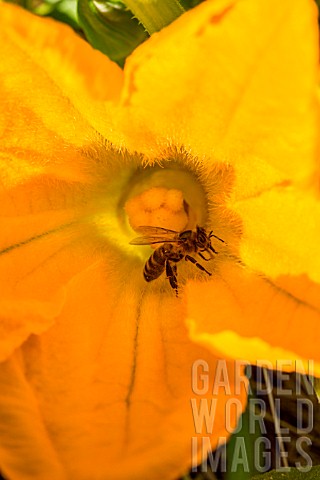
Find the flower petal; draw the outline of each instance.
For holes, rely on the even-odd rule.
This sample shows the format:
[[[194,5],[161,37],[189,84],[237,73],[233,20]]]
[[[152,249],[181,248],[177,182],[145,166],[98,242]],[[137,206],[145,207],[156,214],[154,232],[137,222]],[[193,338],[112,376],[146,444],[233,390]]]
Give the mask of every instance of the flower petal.
[[[40,333],[49,328],[60,311],[64,302],[64,290],[71,278],[96,261],[95,254],[88,255],[87,249],[94,236],[94,227],[89,228],[85,219],[93,209],[92,188],[92,175],[85,172],[89,159],[70,146],[65,150],[70,154],[64,165],[61,156],[54,160],[51,165],[47,165],[44,156],[36,156],[23,149],[16,155],[6,152],[4,161],[5,173],[0,190],[0,228],[2,233],[0,244],[0,287],[1,291],[0,314],[1,341],[0,350],[0,360],[4,359],[32,333]],[[19,161],[20,154],[24,159]],[[61,169],[58,162],[62,162]]]
[[[291,187],[280,187],[262,193],[258,196],[235,202],[230,201],[230,208],[238,214],[242,222],[243,234],[241,238],[239,255],[247,266],[272,278],[287,274],[295,276],[302,274],[308,274],[313,281],[320,283],[320,263],[319,250],[320,228],[320,200],[310,192],[302,189],[298,190]]]
[[[84,230],[77,228],[73,224],[59,225],[51,230],[44,231],[41,225],[48,225],[49,221],[41,215],[36,219],[28,216],[18,222],[10,222],[11,226],[18,232],[29,231],[29,237],[15,244],[11,244],[0,252],[1,273],[0,278],[1,297],[0,308],[0,327],[1,331],[0,354],[0,360],[4,359],[32,333],[41,333],[52,325],[55,318],[60,312],[65,300],[65,290],[70,280],[80,272],[96,261],[94,254],[88,255],[87,249],[88,245],[85,246],[86,234]],[[36,225],[41,230],[40,234],[32,236],[31,232],[35,231]],[[49,220],[57,220],[58,216],[51,215]]]
[[[229,357],[243,358],[252,363],[262,360],[268,360],[276,369],[278,359],[299,360],[305,369],[309,360],[315,360],[315,375],[320,374],[320,357],[318,343],[320,336],[320,286],[312,281],[306,276],[283,276],[274,280],[270,280],[243,267],[230,262],[220,267],[219,274],[206,284],[191,282],[187,286],[188,309],[188,323],[191,339]]]
[[[316,140],[318,130],[316,96],[318,68],[318,40],[317,9],[314,2],[304,0],[290,1],[251,0],[243,1],[222,0],[207,1],[185,14],[139,47],[128,60],[125,69],[126,79],[123,101],[124,110],[119,121],[127,136],[127,144],[134,149],[140,148],[154,158],[167,143],[183,146],[196,156],[205,156],[208,162],[227,162],[235,168],[236,176],[235,191],[240,197],[255,193],[268,186],[290,179],[304,179],[314,171]],[[156,139],[158,149],[153,145]]]
[[[95,116],[95,105],[117,97],[121,85],[119,81],[119,69],[101,54],[95,51],[67,27],[52,20],[37,17],[13,5],[0,3],[0,35],[1,39],[0,64],[0,103],[1,107],[0,124],[1,135],[0,170],[1,177],[0,194],[0,227],[2,232],[0,246],[1,334],[0,359],[6,358],[32,333],[41,333],[50,327],[63,306],[66,286],[73,277],[96,261],[94,252],[97,242],[88,255],[88,246],[94,236],[94,226],[87,221],[97,209],[105,207],[105,202],[93,186],[106,180],[101,171],[97,172],[97,163],[107,165],[106,148],[96,132],[83,117],[89,118],[84,107]],[[100,85],[106,74],[112,75],[108,92]],[[90,79],[92,71],[96,72],[96,83]]]
[[[0,7],[0,37],[1,45],[0,72],[2,80],[0,92],[5,100],[4,111],[10,119],[17,115],[21,125],[26,131],[32,129],[30,122],[35,115],[45,128],[52,132],[52,144],[55,140],[54,134],[59,134],[65,139],[79,145],[88,142],[89,128],[87,121],[99,131],[99,125],[104,132],[108,131],[110,120],[106,102],[115,101],[119,96],[122,83],[122,72],[120,68],[78,36],[70,27],[48,18],[40,18],[16,6],[2,3]],[[41,146],[41,124],[36,131],[40,133],[39,144]]]
[[[1,471],[7,478],[25,480],[45,478],[49,480],[66,480],[66,475],[53,447],[48,438],[46,429],[42,419],[37,400],[23,373],[20,354],[16,354],[9,361],[0,363],[0,382],[2,387],[0,393],[1,418],[0,429],[0,453]]]
[[[203,359],[213,373],[218,361],[206,350],[190,342],[184,324],[184,305],[173,296],[146,293],[137,288],[141,274],[141,265],[132,270],[129,276],[125,268],[115,265],[107,257],[72,279],[68,286],[66,303],[52,328],[40,336],[32,336],[21,349],[24,375],[23,382],[27,381],[38,402],[40,415],[47,434],[45,443],[51,445],[65,470],[67,478],[158,479],[175,478],[188,470],[191,462],[191,438],[196,435],[190,400],[198,396],[193,390],[191,371],[194,360]],[[21,380],[23,374],[20,369],[14,376],[10,371],[11,385],[0,397],[0,409],[15,416],[15,430],[6,429],[2,460],[3,472],[11,478],[24,478],[20,472],[28,472],[30,458],[40,457],[40,465],[45,464],[47,450],[38,447],[38,443],[33,441],[32,419],[37,414],[32,409]],[[219,390],[219,394],[212,394],[212,375],[207,391],[200,398],[218,399],[213,431],[206,432],[214,448],[220,437],[228,436],[225,423],[225,405],[230,398],[236,398],[245,405],[245,393],[243,389],[236,392],[233,383],[235,379],[234,367],[230,362],[227,366],[231,391]],[[14,446],[19,460],[8,462],[10,444]],[[38,450],[23,456],[26,446]],[[6,368],[2,366],[0,372],[8,383]],[[32,477],[42,479],[46,476],[44,470]],[[232,411],[231,423],[235,428],[237,417]],[[9,405],[15,403],[19,407],[12,412]],[[23,407],[18,403],[18,398],[24,400]]]

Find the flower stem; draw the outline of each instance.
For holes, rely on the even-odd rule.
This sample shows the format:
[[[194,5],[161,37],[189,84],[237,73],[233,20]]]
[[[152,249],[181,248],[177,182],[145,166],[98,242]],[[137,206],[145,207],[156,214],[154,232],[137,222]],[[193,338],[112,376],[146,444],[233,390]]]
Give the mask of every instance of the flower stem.
[[[185,11],[178,0],[123,0],[123,2],[131,11],[138,20],[142,23],[144,27],[150,35],[160,30],[172,22],[181,15]]]

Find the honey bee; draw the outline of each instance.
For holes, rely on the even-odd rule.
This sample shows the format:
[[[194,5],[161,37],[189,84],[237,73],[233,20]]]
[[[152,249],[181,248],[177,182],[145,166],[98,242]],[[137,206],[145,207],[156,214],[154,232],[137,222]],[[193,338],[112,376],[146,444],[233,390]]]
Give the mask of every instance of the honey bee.
[[[187,230],[180,232],[159,227],[147,226],[139,226],[136,230],[143,235],[134,239],[129,244],[136,245],[145,245],[162,244],[151,255],[145,264],[143,274],[146,281],[149,282],[155,280],[165,271],[171,287],[175,292],[178,297],[177,263],[183,259],[192,263],[198,268],[210,275],[212,274],[199,263],[191,254],[199,255],[203,260],[207,261],[211,260],[213,255],[218,253],[211,244],[212,236],[221,242],[226,243],[222,239],[214,235],[211,230],[208,234],[203,227],[196,226],[196,230]],[[204,253],[208,254],[209,258],[205,257]]]

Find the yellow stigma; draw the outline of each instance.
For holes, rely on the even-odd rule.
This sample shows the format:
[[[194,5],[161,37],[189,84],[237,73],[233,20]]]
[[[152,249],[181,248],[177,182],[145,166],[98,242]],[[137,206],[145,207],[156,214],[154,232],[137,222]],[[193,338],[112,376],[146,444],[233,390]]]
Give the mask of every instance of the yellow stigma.
[[[185,209],[185,204],[182,192],[177,189],[170,189],[162,187],[152,187],[133,197],[128,200],[125,205],[125,208],[131,228],[135,229],[140,226],[155,226],[180,231],[184,230],[188,223],[188,215]]]

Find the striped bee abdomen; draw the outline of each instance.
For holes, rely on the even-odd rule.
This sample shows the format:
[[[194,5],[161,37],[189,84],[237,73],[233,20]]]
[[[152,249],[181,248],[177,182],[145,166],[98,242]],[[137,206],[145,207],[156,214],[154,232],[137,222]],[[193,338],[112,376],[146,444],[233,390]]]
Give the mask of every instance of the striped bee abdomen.
[[[173,244],[165,244],[156,249],[150,257],[146,263],[143,271],[144,277],[147,282],[154,280],[160,276],[164,272],[167,259],[169,258],[173,248]]]

